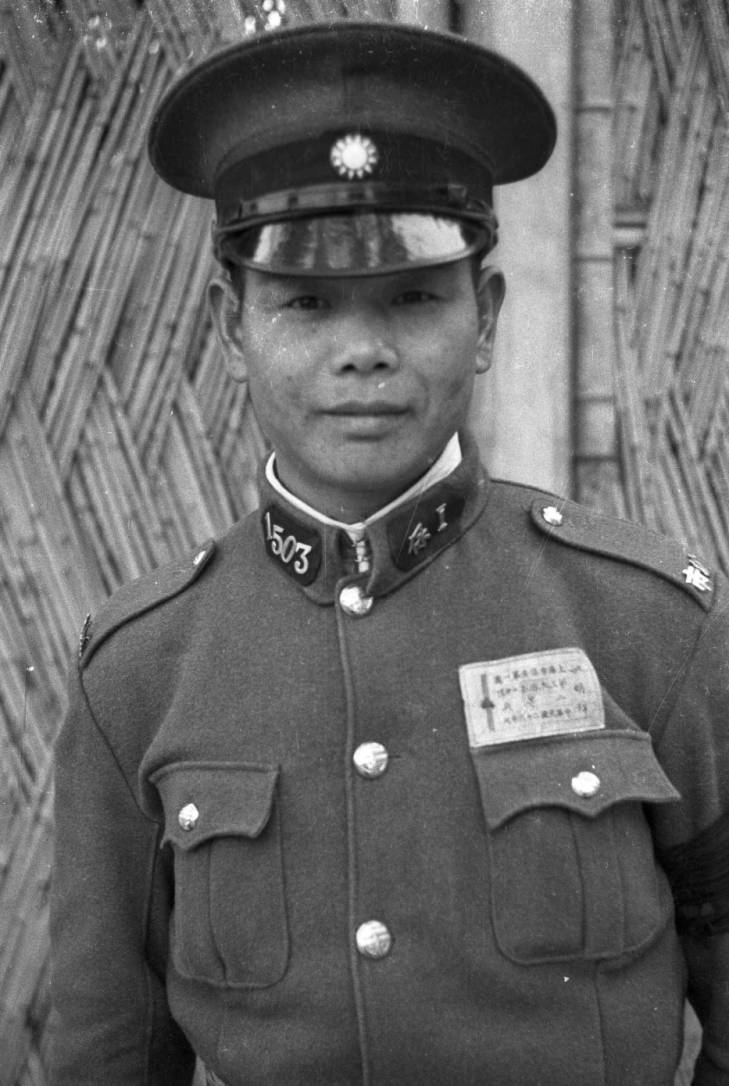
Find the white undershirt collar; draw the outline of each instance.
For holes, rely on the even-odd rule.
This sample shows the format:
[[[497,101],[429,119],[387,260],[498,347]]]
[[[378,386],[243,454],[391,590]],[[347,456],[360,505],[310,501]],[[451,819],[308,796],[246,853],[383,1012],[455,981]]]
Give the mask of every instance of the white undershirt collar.
[[[288,503],[302,512],[324,524],[345,531],[353,543],[359,542],[363,537],[368,526],[391,512],[398,507],[450,475],[461,462],[462,456],[458,435],[456,432],[451,438],[436,461],[431,466],[426,473],[399,496],[362,521],[348,524],[331,518],[308,505],[285,488],[278,478],[275,471],[275,452],[271,454],[266,464],[265,473],[268,482]]]

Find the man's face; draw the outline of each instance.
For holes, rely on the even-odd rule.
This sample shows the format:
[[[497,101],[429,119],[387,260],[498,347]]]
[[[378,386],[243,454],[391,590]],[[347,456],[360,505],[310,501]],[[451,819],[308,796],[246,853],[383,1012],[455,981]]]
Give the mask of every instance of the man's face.
[[[276,451],[278,476],[291,491],[323,513],[349,521],[365,517],[399,494],[429,468],[453,433],[464,423],[478,366],[479,312],[470,260],[447,265],[363,278],[290,278],[247,270],[238,312],[230,295],[217,299],[230,310],[221,327],[230,370],[237,379],[248,380],[251,399],[259,423]]]

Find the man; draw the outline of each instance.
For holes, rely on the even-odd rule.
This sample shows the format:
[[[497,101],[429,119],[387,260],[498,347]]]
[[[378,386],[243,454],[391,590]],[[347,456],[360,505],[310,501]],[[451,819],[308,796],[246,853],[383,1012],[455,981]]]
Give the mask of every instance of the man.
[[[189,1084],[197,1055],[211,1084],[426,1086],[441,1084],[667,1086],[679,1061],[686,990],[704,1023],[704,1044],[694,1082],[703,1086],[729,1083],[729,961],[728,944],[729,674],[726,584],[678,545],[533,489],[489,481],[464,426],[475,376],[488,368],[504,280],[484,259],[496,241],[490,186],[525,177],[546,162],[556,137],[551,110],[534,84],[512,64],[467,42],[402,26],[348,23],[283,31],[229,49],[184,77],[159,106],[149,142],[154,165],[171,184],[217,201],[216,247],[227,274],[210,286],[211,307],[232,375],[248,382],[252,404],[274,451],[261,472],[261,509],[219,541],[119,592],[84,631],[70,715],[58,745],[58,849],[54,896],[55,1084]]]

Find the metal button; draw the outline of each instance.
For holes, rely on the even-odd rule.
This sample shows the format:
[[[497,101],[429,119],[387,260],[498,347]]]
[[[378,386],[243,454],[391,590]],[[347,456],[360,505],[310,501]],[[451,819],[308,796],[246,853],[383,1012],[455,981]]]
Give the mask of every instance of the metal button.
[[[185,831],[190,831],[194,829],[199,819],[199,811],[197,807],[194,803],[189,803],[182,807],[178,815],[178,822],[181,828]]]
[[[352,584],[344,587],[340,592],[339,601],[342,610],[349,614],[356,616],[363,616],[369,613],[373,605],[373,598],[366,595],[363,589],[360,585]]]
[[[368,778],[375,778],[381,776],[387,768],[389,757],[387,750],[381,743],[372,741],[363,743],[354,750],[353,761],[356,769],[360,776]]]
[[[360,925],[356,932],[356,943],[357,949],[362,956],[374,959],[382,959],[390,952],[393,942],[392,936],[387,927],[378,920],[370,920]]]
[[[542,509],[542,517],[546,523],[552,526],[559,526],[563,523],[564,517],[561,511],[556,506],[547,506]]]
[[[571,786],[575,794],[583,798],[590,798],[596,795],[600,788],[601,784],[600,778],[594,773],[590,771],[581,771],[571,779]]]

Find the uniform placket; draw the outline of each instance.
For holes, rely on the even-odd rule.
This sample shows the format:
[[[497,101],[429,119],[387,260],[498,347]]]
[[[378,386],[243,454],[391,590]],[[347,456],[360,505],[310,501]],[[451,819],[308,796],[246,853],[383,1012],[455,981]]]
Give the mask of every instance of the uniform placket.
[[[356,790],[363,780],[373,780],[384,774],[388,761],[388,752],[382,744],[372,740],[358,742],[358,720],[354,681],[348,641],[348,627],[353,622],[360,621],[368,615],[375,601],[366,594],[366,577],[371,567],[371,552],[365,538],[355,543],[359,575],[342,579],[337,586],[335,606],[340,654],[346,701],[346,736],[344,766],[347,826],[348,872],[348,927],[347,936],[362,1065],[362,1086],[372,1086],[369,1046],[369,1035],[362,974],[363,959],[374,962],[387,956],[392,946],[392,935],[384,922],[378,917],[364,917],[361,912],[359,886],[357,805]]]

